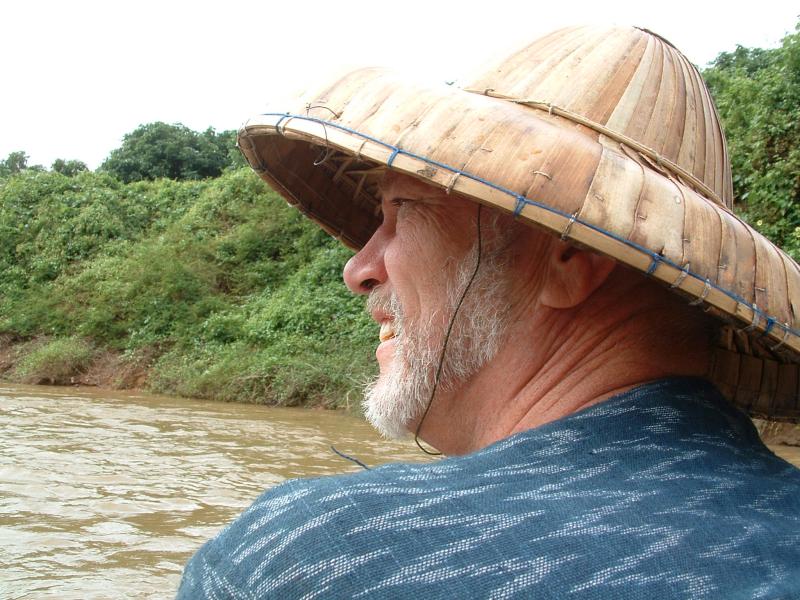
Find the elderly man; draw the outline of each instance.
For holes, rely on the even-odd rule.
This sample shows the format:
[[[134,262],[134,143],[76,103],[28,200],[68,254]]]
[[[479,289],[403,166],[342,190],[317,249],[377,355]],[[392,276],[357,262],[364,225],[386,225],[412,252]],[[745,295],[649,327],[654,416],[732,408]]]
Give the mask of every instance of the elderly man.
[[[344,280],[353,293],[368,294],[368,309],[380,326],[379,376],[366,392],[365,411],[371,422],[386,435],[414,434],[451,457],[431,464],[387,466],[353,475],[290,482],[266,493],[188,563],[179,595],[186,598],[523,597],[552,598],[779,598],[800,596],[800,472],[767,451],[740,407],[763,418],[798,419],[800,268],[732,213],[729,164],[713,105],[697,71],[671,44],[647,31],[629,28],[575,28],[554,32],[484,72],[465,88],[415,86],[381,70],[358,70],[305,99],[293,113],[269,113],[244,125],[239,142],[251,165],[289,201],[357,251],[345,269]]]

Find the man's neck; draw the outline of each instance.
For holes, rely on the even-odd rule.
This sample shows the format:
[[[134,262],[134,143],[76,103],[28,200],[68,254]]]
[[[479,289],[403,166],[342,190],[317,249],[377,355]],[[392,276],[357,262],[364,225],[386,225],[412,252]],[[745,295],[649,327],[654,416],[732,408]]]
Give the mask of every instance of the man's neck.
[[[668,337],[672,330],[670,319],[679,317],[665,310],[675,301],[630,301],[644,293],[654,293],[651,289],[629,290],[622,288],[608,292],[576,311],[557,311],[538,307],[530,312],[528,317],[513,324],[510,336],[497,356],[459,390],[436,396],[423,428],[423,437],[448,454],[461,454],[477,450],[508,436],[562,418],[648,381],[676,375],[704,376],[708,371],[708,351],[703,344],[677,344]]]

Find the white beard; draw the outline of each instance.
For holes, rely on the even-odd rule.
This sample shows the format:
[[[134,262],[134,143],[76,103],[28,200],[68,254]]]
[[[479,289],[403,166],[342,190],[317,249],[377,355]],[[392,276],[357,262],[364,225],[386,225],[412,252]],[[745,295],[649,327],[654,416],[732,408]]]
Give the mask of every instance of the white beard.
[[[379,308],[394,317],[395,350],[390,369],[367,385],[363,404],[367,420],[386,437],[400,438],[405,436],[411,423],[421,417],[431,399],[447,327],[474,270],[477,245],[466,256],[445,288],[449,290],[441,308],[445,318],[436,314],[427,315],[420,324],[406,318],[394,293],[375,289],[368,301],[368,309]],[[496,355],[508,329],[507,269],[502,252],[488,254],[484,252],[479,270],[459,310],[448,341],[437,392],[452,392],[476,373]]]

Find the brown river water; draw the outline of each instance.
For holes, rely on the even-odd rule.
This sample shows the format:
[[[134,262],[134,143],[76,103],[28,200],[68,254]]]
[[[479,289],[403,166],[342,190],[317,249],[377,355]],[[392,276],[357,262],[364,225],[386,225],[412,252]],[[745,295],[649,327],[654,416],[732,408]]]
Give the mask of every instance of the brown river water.
[[[391,461],[428,461],[412,443],[385,442],[361,419],[336,412],[199,401],[87,389],[0,385],[0,600],[33,599],[173,598],[183,565],[193,552],[266,489],[288,478],[349,472],[361,468],[331,452],[331,445],[371,466]],[[800,448],[775,447],[775,451],[800,466]]]
[[[88,389],[0,385],[0,600],[28,598],[91,599],[122,598],[173,598],[184,564],[194,551],[253,501],[264,490],[288,478],[343,473],[361,468],[331,452],[330,445],[370,466],[388,462],[427,460],[412,443],[385,442],[360,418],[336,412],[201,401]]]

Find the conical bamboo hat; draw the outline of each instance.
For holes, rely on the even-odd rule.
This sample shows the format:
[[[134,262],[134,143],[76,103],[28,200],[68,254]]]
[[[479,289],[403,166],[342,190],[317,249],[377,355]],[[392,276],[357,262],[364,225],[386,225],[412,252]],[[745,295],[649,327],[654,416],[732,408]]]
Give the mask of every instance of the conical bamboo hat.
[[[714,105],[697,69],[667,41],[645,30],[624,27],[582,27],[559,30],[532,43],[481,74],[464,87],[419,85],[380,68],[355,71],[299,100],[289,111],[268,113],[249,120],[239,132],[239,145],[253,168],[290,202],[350,247],[360,248],[381,222],[374,173],[391,168],[513,214],[524,221],[619,260],[666,284],[732,326],[725,328],[724,348],[717,353],[712,377],[726,395],[752,415],[779,420],[800,420],[798,364],[800,357],[800,269],[795,262],[733,213],[731,175],[724,137]]]

